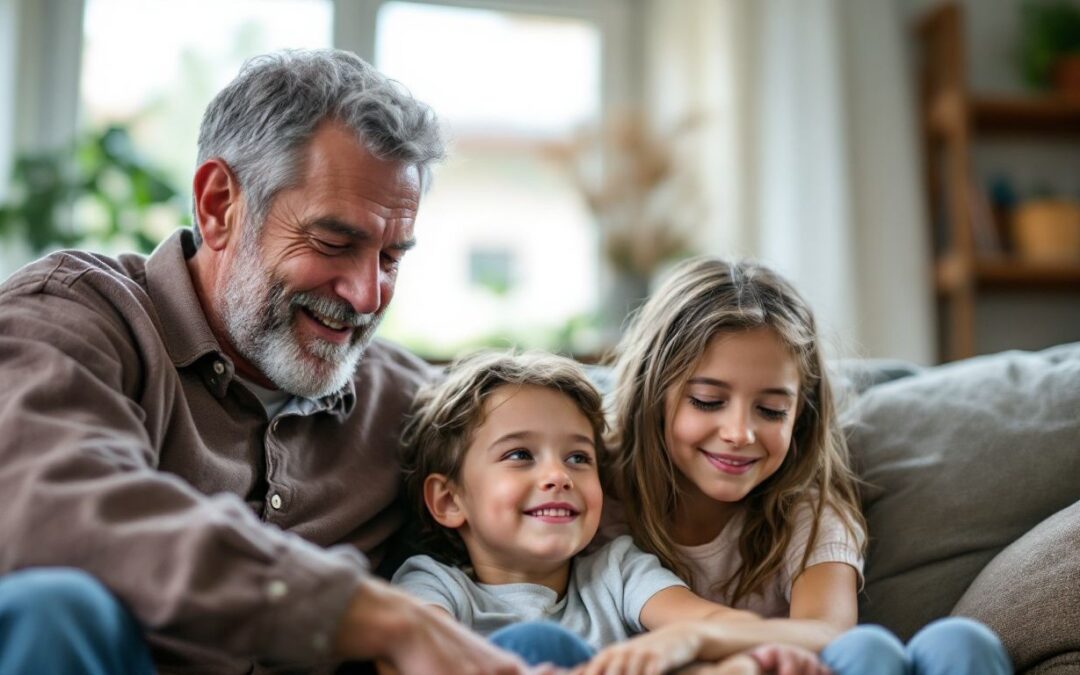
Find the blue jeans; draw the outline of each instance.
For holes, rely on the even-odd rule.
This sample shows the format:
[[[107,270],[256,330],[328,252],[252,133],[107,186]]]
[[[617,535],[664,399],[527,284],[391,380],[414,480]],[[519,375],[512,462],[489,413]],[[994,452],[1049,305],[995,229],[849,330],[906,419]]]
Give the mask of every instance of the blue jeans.
[[[555,623],[546,621],[521,622],[507,626],[490,635],[489,640],[496,645],[519,656],[529,665],[538,665],[544,663],[550,663],[563,668],[570,668],[586,662],[595,654],[594,649],[578,636]]]
[[[822,660],[837,675],[1005,675],[1013,673],[1012,664],[998,637],[988,628],[973,620],[962,618],[945,618],[931,623],[918,632],[905,647],[891,632],[879,626],[861,625],[845,633],[828,645],[821,653]]]
[[[77,673],[89,675],[153,675],[154,668],[139,625],[124,607],[93,577],[78,570],[62,568],[38,568],[16,572],[0,577],[0,675],[35,673]]]

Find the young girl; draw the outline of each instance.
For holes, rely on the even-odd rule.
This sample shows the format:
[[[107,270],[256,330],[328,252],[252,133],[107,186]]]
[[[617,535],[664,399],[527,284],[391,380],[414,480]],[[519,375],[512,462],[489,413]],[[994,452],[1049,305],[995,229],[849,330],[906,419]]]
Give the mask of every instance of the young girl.
[[[684,579],[697,594],[728,606],[790,621],[783,640],[814,648],[823,632],[836,637],[821,653],[823,661],[837,673],[1006,673],[1012,670],[1001,643],[987,628],[965,619],[950,619],[931,624],[905,648],[894,637],[878,627],[856,627],[857,601],[866,536],[853,473],[849,467],[845,442],[837,427],[832,396],[811,310],[789,283],[762,265],[699,258],[680,265],[637,315],[618,348],[615,373],[614,489],[635,542]],[[599,656],[597,661],[620,658],[620,645]]]
[[[446,379],[421,392],[404,435],[402,458],[407,490],[422,522],[417,537],[430,554],[411,557],[395,574],[394,583],[533,663],[550,661],[562,666],[578,665],[599,648],[622,641],[629,646],[618,659],[607,658],[589,671],[611,673],[661,673],[693,661],[724,662],[722,672],[756,671],[758,662],[778,661],[805,673],[824,672],[812,653],[790,645],[769,646],[741,656],[737,652],[786,637],[824,646],[821,633],[814,637],[705,600],[693,594],[680,579],[622,536],[588,554],[580,554],[597,532],[603,500],[598,452],[604,427],[601,398],[578,367],[567,359],[541,354],[524,355],[484,353],[454,363]],[[632,640],[625,639],[646,630],[651,632]]]

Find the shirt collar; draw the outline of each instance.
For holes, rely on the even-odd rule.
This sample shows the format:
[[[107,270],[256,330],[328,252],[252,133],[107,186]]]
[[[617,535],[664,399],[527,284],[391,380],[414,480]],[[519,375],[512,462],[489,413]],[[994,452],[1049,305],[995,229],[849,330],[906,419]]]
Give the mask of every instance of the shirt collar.
[[[163,339],[174,365],[181,367],[187,366],[209,353],[220,354],[222,350],[208,323],[193,284],[186,261],[196,251],[191,231],[185,228],[177,231],[158,246],[148,259],[146,265],[147,288],[163,328]]]
[[[162,328],[162,338],[172,361],[177,368],[189,366],[209,354],[217,355],[220,359],[208,359],[208,367],[213,368],[213,362],[221,362],[226,369],[215,377],[209,375],[211,388],[222,397],[234,375],[233,363],[223,352],[209,325],[194,287],[187,262],[196,249],[191,231],[184,227],[162,242],[149,257],[146,264],[147,290],[158,314]],[[354,381],[351,377],[340,390],[317,400],[295,399],[303,410],[299,414],[311,414],[322,411],[348,416],[354,407],[356,398]]]

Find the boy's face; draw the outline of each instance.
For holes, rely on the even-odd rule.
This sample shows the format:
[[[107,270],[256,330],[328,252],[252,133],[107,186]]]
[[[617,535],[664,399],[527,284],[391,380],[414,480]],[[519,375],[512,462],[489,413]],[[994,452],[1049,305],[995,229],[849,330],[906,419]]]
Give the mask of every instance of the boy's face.
[[[569,560],[589,543],[598,528],[603,499],[592,427],[573,401],[565,395],[544,387],[504,385],[491,392],[484,405],[485,420],[475,431],[465,457],[454,498],[464,520],[458,530],[465,543],[475,568],[498,569],[511,573],[546,572]]]

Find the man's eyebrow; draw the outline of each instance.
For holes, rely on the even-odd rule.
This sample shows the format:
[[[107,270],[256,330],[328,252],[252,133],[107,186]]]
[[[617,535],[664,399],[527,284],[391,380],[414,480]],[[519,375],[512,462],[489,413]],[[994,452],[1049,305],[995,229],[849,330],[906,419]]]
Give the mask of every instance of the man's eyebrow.
[[[701,384],[726,389],[732,389],[730,384],[722,380],[706,377],[693,377],[688,380],[688,384]],[[795,392],[786,387],[773,387],[764,389],[758,393],[786,396],[790,398],[797,398]]]
[[[330,216],[323,216],[310,221],[305,225],[305,229],[316,229],[344,236],[355,241],[365,241],[371,239],[371,234],[343,220]],[[416,246],[415,236],[405,240],[391,244],[389,248],[402,252],[408,251]]]
[[[399,251],[403,253],[415,247],[417,242],[415,237],[411,237],[411,238],[391,244],[389,248]]]
[[[310,221],[305,224],[305,229],[316,229],[337,234],[348,237],[355,240],[362,240],[369,239],[370,235],[361,229],[347,222],[337,218],[329,216],[323,216]]]

